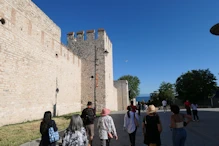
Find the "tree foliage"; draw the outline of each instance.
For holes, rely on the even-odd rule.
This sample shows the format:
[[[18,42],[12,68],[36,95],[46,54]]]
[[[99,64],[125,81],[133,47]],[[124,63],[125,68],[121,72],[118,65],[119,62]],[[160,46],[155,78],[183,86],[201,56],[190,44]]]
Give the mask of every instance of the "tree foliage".
[[[140,81],[138,77],[137,76],[125,75],[121,77],[120,76],[119,80],[126,80],[128,81],[129,93],[130,96],[129,97],[130,100],[137,97],[140,93],[139,84],[140,86]]]
[[[214,93],[217,87],[216,78],[208,69],[204,70],[195,70],[189,71],[186,73],[177,78],[175,86],[176,90],[176,91],[178,94],[178,98],[184,100],[188,99],[192,101],[196,101],[206,99]]]
[[[152,103],[156,106],[159,106],[160,104],[159,96],[159,92],[157,91],[153,91],[155,92],[150,93],[150,99]]]
[[[173,84],[172,84],[168,82],[162,82],[159,88],[159,95],[158,95],[160,100],[163,101],[161,100],[167,99],[165,100],[170,100],[170,101],[175,97],[174,93],[175,93]]]
[[[162,82],[158,90],[159,91],[154,91],[154,92],[150,94],[150,99],[152,100],[153,104],[155,104],[156,106],[160,106],[163,104],[161,104],[164,99],[170,102],[175,97],[174,86],[174,85],[168,82]]]

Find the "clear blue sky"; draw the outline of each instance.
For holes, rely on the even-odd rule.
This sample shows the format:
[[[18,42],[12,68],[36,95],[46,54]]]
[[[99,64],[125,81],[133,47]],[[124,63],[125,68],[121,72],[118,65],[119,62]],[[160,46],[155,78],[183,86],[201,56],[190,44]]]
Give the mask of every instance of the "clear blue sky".
[[[209,30],[214,24],[219,22],[219,0],[144,0],[94,0],[33,0],[62,30],[62,42],[66,44],[66,33],[73,31],[88,30],[93,29],[104,28],[113,43],[114,59],[114,79],[118,79],[120,76],[128,74],[138,76],[141,81],[140,89],[142,94],[150,93],[157,89],[162,81],[174,83],[177,77],[189,70],[196,69],[205,69],[209,68],[212,73],[218,78],[219,68],[219,37],[211,35]]]

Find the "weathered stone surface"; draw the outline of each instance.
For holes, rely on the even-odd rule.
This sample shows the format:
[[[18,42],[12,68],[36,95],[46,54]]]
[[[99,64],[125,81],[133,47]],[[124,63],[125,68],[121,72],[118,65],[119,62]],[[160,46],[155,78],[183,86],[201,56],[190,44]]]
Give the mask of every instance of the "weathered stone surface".
[[[125,106],[127,106],[128,96],[128,85],[126,81],[117,82],[120,85],[124,85],[124,89],[119,86],[114,87],[113,78],[113,53],[112,44],[104,29],[99,29],[97,34],[98,38],[95,38],[95,31],[93,30],[86,31],[86,34],[84,34],[84,31],[77,32],[77,38],[74,37],[74,34],[69,33],[68,38],[68,45],[76,55],[80,57],[82,61],[82,73],[81,71],[82,81],[81,87],[82,95],[82,108],[86,107],[87,101],[94,101],[95,87],[95,81],[97,85],[96,88],[96,98],[97,110],[99,111],[104,107],[108,108],[112,110],[124,109]],[[117,103],[118,99],[117,98],[119,94],[119,98],[122,98],[120,104],[124,99],[124,107],[119,107],[122,105]],[[95,61],[96,63],[96,75],[95,72]],[[87,36],[85,41],[84,35]],[[96,53],[96,59],[95,56],[95,51]],[[96,82],[95,79],[95,75],[96,77]],[[120,94],[123,93],[125,94]]]
[[[106,94],[105,73],[106,73],[105,66],[105,59],[106,57],[104,53],[105,46],[104,48],[105,43],[103,39],[98,39],[96,40],[93,36],[93,40],[92,38],[92,34],[94,36],[94,31],[92,32],[88,31],[85,35],[91,35],[88,40],[81,39],[84,38],[84,31],[81,31],[77,33],[77,38],[68,35],[68,45],[76,55],[78,55],[82,61],[81,83],[81,87],[82,103],[82,108],[86,107],[87,101],[93,101],[94,103],[94,99],[95,81],[96,83],[96,99],[97,109],[98,111],[105,107],[106,107]],[[96,76],[95,73],[95,49],[96,51]],[[95,75],[96,77],[96,82],[95,79]],[[113,83],[113,79],[111,79],[112,81]]]
[[[22,122],[29,120],[41,119],[45,111],[49,110],[53,112],[56,103],[56,114],[59,115],[79,111],[86,106],[87,101],[94,101],[94,83],[96,83],[97,110],[99,111],[103,108],[106,107],[112,110],[118,110],[117,97],[120,93],[125,92],[126,88],[120,88],[114,87],[113,80],[113,75],[112,44],[104,29],[98,29],[97,34],[98,38],[95,38],[95,30],[90,30],[86,31],[86,35],[83,30],[75,34],[74,32],[68,33],[68,44],[69,48],[62,44],[60,40],[61,36],[61,29],[42,11],[30,0],[0,0],[0,18],[4,18],[5,24],[0,23],[0,31],[1,35],[0,40],[0,115],[0,126],[7,124]],[[96,51],[96,76],[95,73],[95,49]],[[92,76],[97,78],[96,82]],[[60,90],[56,94],[56,89]],[[123,98],[127,98],[125,95]]]
[[[129,101],[128,88],[128,81],[124,80],[117,80],[119,81],[114,81],[114,86],[116,87],[117,91],[117,104],[119,105],[118,108],[119,111],[126,110],[128,105],[129,105]]]
[[[57,114],[59,115],[81,110],[81,68],[80,59],[60,43],[60,29],[38,8],[31,1],[23,0],[16,1],[6,0],[1,0],[0,7],[0,12],[7,22],[4,25],[0,24],[0,31],[1,35],[0,40],[0,98],[0,106],[0,126],[2,125],[21,122],[29,120],[40,119],[43,117],[43,113],[48,110],[53,111],[53,106],[56,102],[56,88],[59,88],[59,92],[57,95]]]

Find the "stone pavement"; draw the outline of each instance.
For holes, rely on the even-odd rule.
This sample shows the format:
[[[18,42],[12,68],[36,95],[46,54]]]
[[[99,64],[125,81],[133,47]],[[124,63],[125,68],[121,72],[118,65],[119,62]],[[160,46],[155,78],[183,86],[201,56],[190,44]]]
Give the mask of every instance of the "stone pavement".
[[[218,126],[219,120],[219,109],[200,109],[199,112],[200,121],[198,122],[192,122],[186,127],[187,135],[186,146],[219,146],[219,124]],[[128,134],[124,131],[123,130],[123,123],[124,113],[126,112],[114,112],[110,115],[113,117],[117,130],[117,131],[119,138],[117,141],[114,138],[111,142],[111,146],[130,146]],[[163,127],[163,131],[161,135],[161,138],[162,146],[172,146],[172,136],[170,128],[169,129],[170,117],[171,113],[169,112],[164,113],[160,110],[159,113]],[[142,129],[140,126],[137,131],[136,138],[136,146],[144,146],[143,141]],[[98,132],[96,129],[95,132],[94,142],[93,146],[99,146],[100,142],[98,138]],[[38,146],[39,144],[39,140],[35,140],[30,143],[23,144],[22,146]],[[142,119],[145,114],[146,113],[142,113],[140,119],[142,122]],[[182,112],[186,112],[183,109]]]

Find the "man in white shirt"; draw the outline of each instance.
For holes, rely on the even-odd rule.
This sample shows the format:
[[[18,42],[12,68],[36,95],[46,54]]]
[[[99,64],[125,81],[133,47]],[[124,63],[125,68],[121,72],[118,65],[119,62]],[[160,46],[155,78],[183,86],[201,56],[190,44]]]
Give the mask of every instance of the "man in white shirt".
[[[168,101],[164,100],[163,99],[162,104],[164,112],[164,114],[167,110],[166,105],[167,107],[167,102]]]
[[[197,109],[198,105],[196,103],[192,103],[191,108],[192,108],[193,116],[194,120],[192,121],[196,121],[197,118],[197,121],[199,121],[198,110]]]

